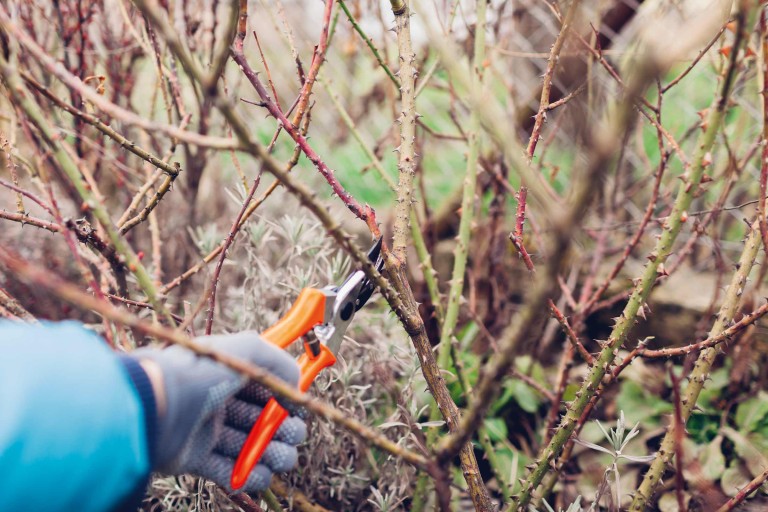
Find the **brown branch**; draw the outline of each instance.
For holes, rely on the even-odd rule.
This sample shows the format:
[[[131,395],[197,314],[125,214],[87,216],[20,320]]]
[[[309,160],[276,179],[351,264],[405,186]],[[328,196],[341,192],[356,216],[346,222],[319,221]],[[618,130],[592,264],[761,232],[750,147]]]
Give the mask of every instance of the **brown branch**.
[[[304,80],[300,96],[300,100],[296,112],[296,119],[302,119],[306,111],[312,91],[313,86],[316,80],[320,67],[324,61],[328,43],[328,39],[332,10],[335,0],[325,0],[325,8],[322,21],[322,28],[319,42],[315,49],[310,68]],[[293,124],[298,127],[298,121]]]
[[[28,283],[49,291],[58,297],[82,309],[93,311],[112,321],[135,329],[151,337],[168,341],[188,349],[201,356],[210,358],[265,386],[278,395],[299,405],[316,414],[344,427],[361,439],[430,473],[435,471],[434,464],[423,456],[409,450],[391,441],[381,434],[352,418],[348,414],[302,392],[261,368],[243,360],[218,351],[195,341],[182,332],[157,324],[150,324],[132,315],[126,311],[96,298],[45,270],[0,247],[0,262],[9,270]]]
[[[551,299],[547,302],[554,317],[561,326],[568,340],[571,344],[579,353],[583,360],[590,365],[592,365],[594,361],[593,357],[585,348],[571,327],[567,319]]]
[[[15,318],[21,319],[30,322],[36,322],[35,317],[24,308],[17,300],[1,287],[0,288],[0,306]]]
[[[685,487],[683,471],[683,444],[685,440],[684,424],[682,412],[680,390],[680,379],[674,374],[674,369],[671,365],[669,368],[669,374],[672,385],[674,403],[673,426],[675,437],[675,488],[679,512],[688,512],[685,504],[684,493]]]
[[[0,178],[0,185],[1,185],[9,189],[30,199],[52,216],[55,216],[54,212],[50,206],[44,201],[40,198],[34,194],[28,191],[21,188],[14,184]],[[23,211],[18,213],[24,213]]]
[[[286,483],[277,475],[274,475],[271,483],[270,488],[276,495],[292,504],[293,508],[301,512],[330,512],[326,508],[311,502],[306,495],[295,489],[290,489]]]
[[[411,12],[405,1],[391,4],[395,18],[395,32],[397,36],[399,59],[399,68],[397,73],[400,83],[400,106],[396,120],[399,126],[399,143],[395,150],[398,155],[398,182],[396,190],[397,195],[394,216],[392,248],[394,258],[399,261],[401,266],[405,266],[413,188],[416,166],[416,124],[417,116],[415,104],[415,82],[418,72],[415,66],[416,57],[412,48],[410,22]],[[474,63],[480,69],[481,63]]]
[[[762,306],[748,314],[743,316],[739,321],[734,323],[729,327],[723,331],[700,342],[691,344],[681,347],[670,348],[654,350],[643,349],[639,351],[638,355],[645,358],[661,358],[682,356],[716,346],[722,343],[727,343],[737,334],[749,326],[753,324],[768,313],[768,302]]]
[[[692,71],[702,58],[717,41],[726,29],[731,21],[729,19],[720,29],[717,33],[703,49],[699,53],[695,59],[691,63],[683,72],[665,86],[661,88],[661,93],[663,94],[676,85]]]
[[[16,205],[18,213],[23,213],[26,211],[23,203],[22,194],[18,187],[19,183],[18,169],[11,152],[11,142],[2,134],[0,134],[0,148],[5,155],[6,163],[9,172],[14,186],[14,188],[8,187],[16,191]]]
[[[763,107],[762,153],[759,186],[759,203],[758,211],[759,227],[764,249],[768,254],[768,223],[766,220],[766,194],[768,194],[768,81],[768,28],[766,25],[766,19],[765,12],[761,10],[760,19],[760,37],[762,48],[762,59],[760,62],[762,69],[762,81],[763,87],[761,92]]]

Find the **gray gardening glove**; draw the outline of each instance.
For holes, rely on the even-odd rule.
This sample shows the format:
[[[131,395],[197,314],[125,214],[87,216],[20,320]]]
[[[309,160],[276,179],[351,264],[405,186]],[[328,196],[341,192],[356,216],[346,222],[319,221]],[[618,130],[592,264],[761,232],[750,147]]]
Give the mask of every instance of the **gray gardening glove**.
[[[165,392],[166,412],[159,415],[155,466],[158,471],[169,474],[195,474],[211,480],[230,490],[230,478],[235,461],[251,429],[265,404],[272,396],[270,391],[223,365],[178,346],[162,350],[147,348],[134,351],[132,357],[140,361],[144,360],[153,361],[161,370]],[[264,369],[293,386],[298,386],[299,368],[295,361],[287,352],[265,341],[256,332],[242,332],[237,334],[205,337],[196,341],[223,353],[248,361]],[[298,455],[295,446],[306,438],[306,425],[302,419],[292,415],[284,421],[251,474],[242,490],[252,492],[266,489],[270,484],[272,473],[289,471],[296,465]],[[289,411],[296,408],[284,403]]]

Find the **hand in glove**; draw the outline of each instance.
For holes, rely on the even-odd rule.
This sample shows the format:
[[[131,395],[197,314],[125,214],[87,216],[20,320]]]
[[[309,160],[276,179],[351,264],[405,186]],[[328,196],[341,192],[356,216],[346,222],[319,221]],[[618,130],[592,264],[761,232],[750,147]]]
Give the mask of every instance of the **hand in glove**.
[[[269,390],[211,359],[199,356],[179,345],[162,350],[146,348],[135,350],[131,356],[139,361],[155,381],[162,380],[162,388],[158,402],[158,439],[155,468],[161,472],[171,474],[194,474],[210,479],[228,489],[234,463],[251,429],[265,405],[272,395]],[[196,341],[216,350],[253,363],[292,385],[298,386],[299,369],[295,361],[287,352],[267,342],[254,332],[242,332],[237,334],[205,337]],[[306,426],[303,420],[292,415],[283,422],[258,464],[251,473],[243,489],[246,493],[263,490],[269,486],[272,473],[291,470],[297,462],[296,446],[306,438]]]

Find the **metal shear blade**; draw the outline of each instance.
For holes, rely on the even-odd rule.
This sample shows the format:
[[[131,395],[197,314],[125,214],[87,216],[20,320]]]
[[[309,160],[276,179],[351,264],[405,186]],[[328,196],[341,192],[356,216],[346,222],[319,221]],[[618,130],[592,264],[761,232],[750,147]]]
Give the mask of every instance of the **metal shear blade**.
[[[370,298],[375,290],[375,286],[361,270],[357,270],[348,276],[342,285],[331,290],[336,294],[333,309],[333,313],[331,321],[315,328],[315,333],[322,343],[328,347],[336,356],[346,331],[356,312],[364,306]],[[368,259],[376,265],[377,270],[381,270],[383,263],[381,252],[382,239],[380,237],[368,252]]]

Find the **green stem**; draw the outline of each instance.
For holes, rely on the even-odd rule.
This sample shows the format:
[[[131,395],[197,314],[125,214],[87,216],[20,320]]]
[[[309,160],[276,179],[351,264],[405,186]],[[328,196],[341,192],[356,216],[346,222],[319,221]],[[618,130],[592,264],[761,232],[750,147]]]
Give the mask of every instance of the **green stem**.
[[[261,493],[261,497],[266,504],[269,509],[273,512],[284,512],[284,510],[278,499],[275,495],[270,489],[267,489]]]
[[[709,337],[716,336],[728,327],[738,309],[740,303],[743,290],[746,286],[747,279],[757,256],[761,243],[759,226],[756,221],[752,226],[746,242],[735,273],[726,292],[725,298],[715,322],[710,330]],[[674,427],[670,427],[667,431],[656,456],[635,495],[629,510],[639,512],[645,510],[648,502],[659,483],[664,470],[675,454],[674,445],[676,441]],[[683,422],[687,421],[703,388],[719,349],[718,347],[710,347],[700,353],[689,379],[689,383],[681,397],[681,415]]]
[[[737,65],[736,57],[744,41],[742,35],[746,13],[742,10],[739,17],[739,27],[736,40],[733,46],[729,65],[726,69],[721,91],[712,104],[706,122],[706,127],[699,137],[692,167],[683,177],[673,208],[664,225],[661,236],[650,255],[642,277],[637,282],[626,306],[616,323],[607,341],[568,409],[566,414],[549,444],[542,451],[514,504],[517,510],[525,509],[534,492],[550,468],[550,464],[571,436],[581,415],[614,361],[615,355],[627,338],[659,275],[664,273],[664,264],[681,229],[683,222],[683,215],[688,209],[700,182],[717,134],[722,124]]]
[[[343,0],[336,0],[346,15],[355,31],[359,34],[373,54],[379,64],[393,83],[399,90],[400,86],[400,81],[395,76],[383,60],[378,50],[375,46],[372,41],[362,29],[349,10],[346,4]]]
[[[454,253],[454,263],[446,310],[440,321],[442,327],[438,358],[438,365],[445,370],[450,367],[452,358],[454,368],[458,368],[455,352],[452,348],[452,341],[457,323],[460,303],[463,292],[471,230],[475,215],[475,201],[481,130],[479,113],[474,109],[471,114],[467,133],[468,143],[468,151],[461,208],[461,216],[456,247]],[[487,1],[479,0],[476,5],[477,19],[475,30],[473,62],[473,75],[472,86],[480,91],[483,86],[483,63],[485,59],[485,27]],[[479,437],[481,444],[491,463],[495,471],[497,467],[489,437],[483,430]],[[465,396],[469,397],[471,387],[462,371],[458,377]],[[434,445],[439,429],[432,429],[428,435],[428,446]],[[431,410],[431,419],[439,418],[439,412],[434,404]],[[506,488],[505,482],[500,479],[499,483]],[[501,475],[501,471],[497,471],[497,477]],[[436,305],[441,303],[436,301]]]
[[[367,142],[363,139],[362,135],[356,126],[353,120],[341,102],[336,93],[331,87],[330,82],[322,78],[318,78],[319,83],[324,87],[342,120],[350,132],[382,178],[387,184],[392,191],[396,190],[396,184],[386,171],[381,161],[370,148]]]
[[[442,368],[447,368],[450,362],[450,341],[453,336],[458,318],[460,299],[463,293],[465,273],[472,225],[475,217],[475,200],[481,128],[479,112],[472,110],[467,133],[468,143],[468,152],[461,208],[461,216],[457,243],[454,253],[454,263],[445,316],[442,327],[438,362]],[[478,0],[477,5],[477,19],[474,42],[473,71],[473,89],[482,91],[483,85],[483,62],[485,58],[485,34],[486,0]]]

